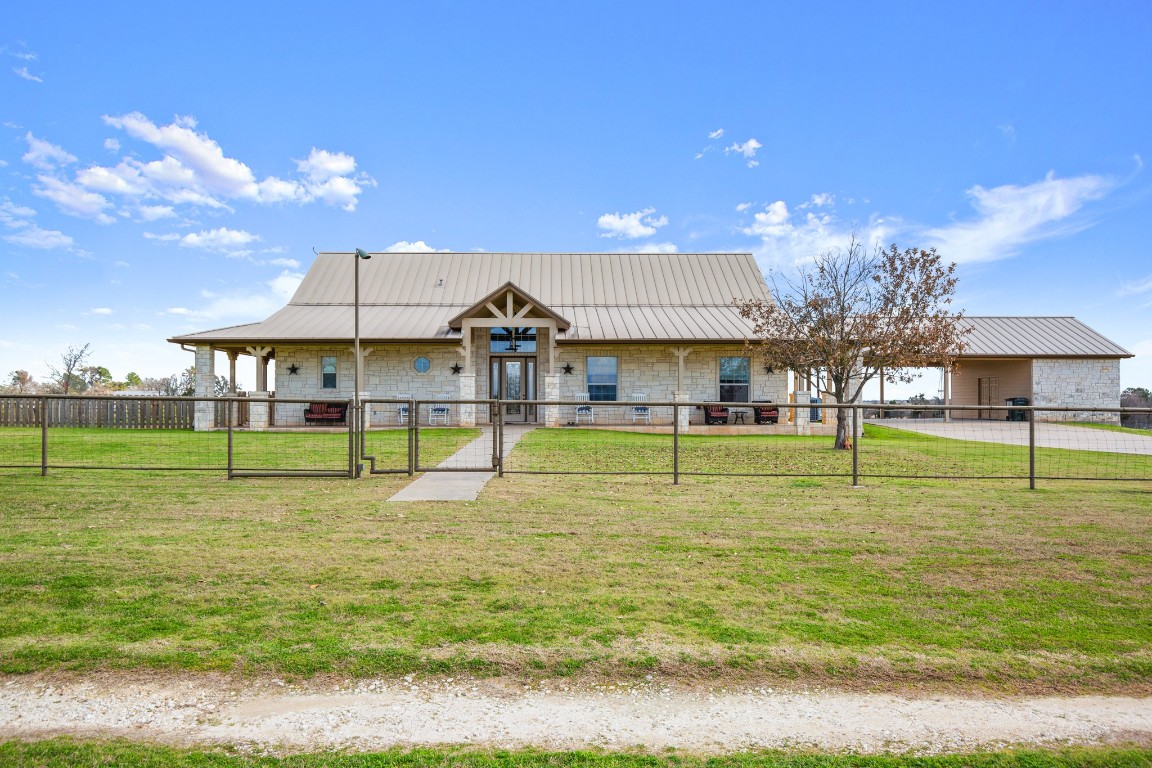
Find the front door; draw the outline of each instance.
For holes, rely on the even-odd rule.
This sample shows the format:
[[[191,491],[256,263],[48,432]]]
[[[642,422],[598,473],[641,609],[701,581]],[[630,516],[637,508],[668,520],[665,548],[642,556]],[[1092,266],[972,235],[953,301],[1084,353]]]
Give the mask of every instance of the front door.
[[[504,405],[504,422],[536,422],[536,405],[516,401],[536,400],[536,357],[500,357],[491,359],[491,397],[508,401]]]

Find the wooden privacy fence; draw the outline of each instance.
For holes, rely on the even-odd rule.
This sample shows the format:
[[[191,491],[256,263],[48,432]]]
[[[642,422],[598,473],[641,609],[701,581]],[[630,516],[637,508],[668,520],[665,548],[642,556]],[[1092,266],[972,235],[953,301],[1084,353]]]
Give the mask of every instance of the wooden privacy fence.
[[[41,427],[42,414],[47,417],[47,427],[90,427],[136,429],[193,429],[194,423],[195,401],[177,398],[139,397],[58,397],[0,397],[0,427]],[[227,425],[228,402],[213,402],[216,424]],[[237,426],[246,424],[248,419],[248,402],[241,401],[237,403]]]

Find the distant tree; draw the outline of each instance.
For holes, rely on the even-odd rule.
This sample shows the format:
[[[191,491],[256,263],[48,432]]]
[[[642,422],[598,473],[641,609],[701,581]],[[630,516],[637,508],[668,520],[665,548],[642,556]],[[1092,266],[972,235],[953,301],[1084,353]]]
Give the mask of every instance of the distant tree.
[[[16,394],[27,394],[35,392],[37,388],[36,383],[31,375],[25,370],[14,370],[9,375],[9,381],[7,389]]]
[[[143,381],[137,373],[133,372],[129,372],[125,378],[125,383],[128,388],[132,388],[134,389],[139,388],[143,385]]]
[[[78,371],[78,374],[84,382],[87,389],[108,389],[113,383],[113,378],[110,372],[106,367],[100,366],[85,366]]]
[[[944,363],[963,351],[965,331],[956,324],[963,314],[949,311],[956,284],[955,263],[944,266],[936,250],[877,248],[871,253],[853,236],[845,250],[836,249],[820,254],[808,266],[799,268],[794,276],[770,275],[771,300],[737,301],[741,314],[754,324],[755,349],[767,365],[813,373],[817,387],[832,394],[839,403],[857,402],[866,383],[882,373],[886,381],[910,383],[916,376],[906,369]],[[849,413],[839,409],[835,448],[847,448]]]
[[[87,387],[85,380],[79,375],[79,371],[82,367],[90,352],[90,344],[86,343],[82,347],[70,346],[66,352],[61,354],[60,366],[49,365],[49,372],[55,389],[62,394],[69,394],[74,391],[81,392]]]

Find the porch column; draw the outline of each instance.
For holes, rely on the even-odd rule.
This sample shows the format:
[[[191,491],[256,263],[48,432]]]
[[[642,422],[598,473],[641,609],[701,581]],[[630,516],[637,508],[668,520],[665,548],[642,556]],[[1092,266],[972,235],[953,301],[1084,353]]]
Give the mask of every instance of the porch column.
[[[550,372],[543,375],[544,385],[544,400],[549,401],[558,401],[560,398],[560,375],[556,373]],[[557,405],[545,405],[543,408],[544,426],[551,427],[556,427],[560,426],[560,407]]]
[[[195,368],[196,372],[194,393],[196,397],[212,397],[215,393],[214,351],[210,345],[197,345],[195,349]],[[194,431],[201,431],[212,430],[215,426],[215,412],[214,403],[206,401],[196,401],[194,405]]]
[[[794,410],[794,420],[795,430],[797,435],[811,435],[810,421],[811,411],[811,391],[798,391],[792,394],[795,405]]]
[[[237,386],[236,365],[239,354],[238,350],[227,350],[227,354],[229,361],[229,394],[235,396],[237,392]]]
[[[476,396],[476,373],[462,372],[459,376],[458,398],[462,400],[474,400]],[[459,421],[459,427],[476,427],[475,405],[470,403],[458,405]]]
[[[249,409],[249,429],[253,431],[262,431],[268,429],[270,418],[270,403],[267,391],[250,392]]]
[[[267,374],[268,370],[268,357],[273,351],[273,347],[263,346],[250,346],[245,349],[257,359],[256,388],[256,392],[268,392]]]

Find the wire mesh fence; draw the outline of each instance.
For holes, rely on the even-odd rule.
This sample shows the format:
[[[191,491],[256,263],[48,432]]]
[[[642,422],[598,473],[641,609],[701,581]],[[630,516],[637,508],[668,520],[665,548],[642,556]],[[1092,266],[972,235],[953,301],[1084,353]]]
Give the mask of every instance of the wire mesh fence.
[[[853,483],[894,478],[1009,479],[1036,484],[1037,480],[1152,480],[1152,429],[1122,425],[1152,423],[1152,409],[1051,408],[1038,406],[945,406],[736,403],[463,400],[459,399],[366,399],[360,416],[350,400],[206,398],[135,398],[124,408],[120,398],[0,396],[0,469],[225,470],[229,477],[313,475],[349,477],[377,474],[452,471],[559,474],[646,474],[672,477],[724,475],[842,477]],[[836,426],[843,417],[845,445],[836,449]]]

